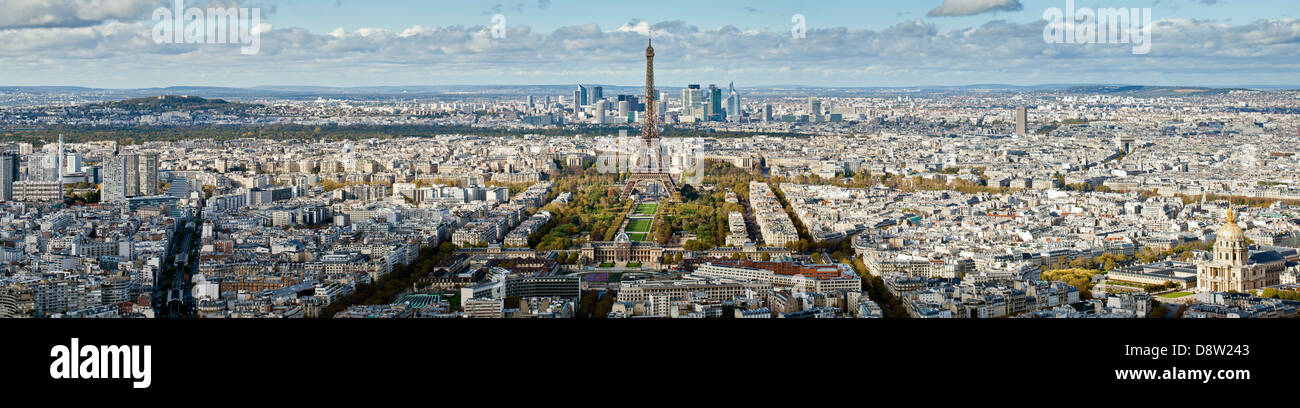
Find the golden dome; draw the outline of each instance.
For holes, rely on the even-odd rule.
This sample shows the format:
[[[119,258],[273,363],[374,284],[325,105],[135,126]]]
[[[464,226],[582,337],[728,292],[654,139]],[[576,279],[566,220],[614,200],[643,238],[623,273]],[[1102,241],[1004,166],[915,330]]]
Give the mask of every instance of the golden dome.
[[[1236,242],[1245,240],[1243,230],[1236,222],[1236,218],[1235,211],[1230,208],[1227,211],[1226,221],[1222,228],[1218,231],[1217,238],[1220,241],[1229,241]]]

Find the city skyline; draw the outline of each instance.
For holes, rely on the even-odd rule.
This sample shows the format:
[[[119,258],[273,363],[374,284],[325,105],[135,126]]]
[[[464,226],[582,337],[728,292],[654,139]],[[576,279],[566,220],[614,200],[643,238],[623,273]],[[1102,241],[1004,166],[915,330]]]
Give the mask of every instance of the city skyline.
[[[1294,17],[1295,5],[1284,2],[1142,1],[1075,5],[1079,7],[1140,7],[1153,9],[1151,54],[1135,55],[1121,44],[1049,44],[1043,40],[1045,10],[1068,6],[1067,1],[937,0],[905,5],[830,3],[817,5],[725,2],[718,5],[682,5],[651,12],[626,4],[594,6],[590,3],[558,1],[496,7],[490,4],[447,4],[435,12],[428,6],[395,1],[359,6],[352,3],[221,2],[226,5],[263,8],[260,49],[256,55],[241,55],[240,47],[226,44],[159,44],[151,40],[151,11],[158,7],[174,7],[172,2],[147,0],[106,0],[106,7],[87,9],[66,1],[63,8],[18,4],[15,12],[0,21],[0,74],[8,80],[1,86],[76,86],[113,89],[182,86],[252,87],[261,86],[323,86],[520,85],[585,83],[636,84],[640,75],[638,66],[626,63],[652,30],[661,46],[659,83],[672,84],[739,82],[759,86],[893,87],[1003,84],[1020,86],[1063,83],[1183,86],[1299,86],[1300,22]],[[375,13],[400,18],[375,19]]]
[[[208,393],[266,396],[352,395],[382,403],[391,395],[555,395],[568,387],[588,401],[637,391],[725,386],[715,376],[754,383],[747,372],[815,374],[769,380],[781,387],[825,379],[823,366],[853,366],[855,382],[894,392],[898,387],[958,389],[964,403],[1032,390],[1158,389],[1176,384],[1263,396],[1294,380],[1291,339],[1275,329],[1300,315],[1300,24],[1296,0],[1026,0],[603,2],[588,0],[518,0],[514,3],[409,0],[0,0],[0,311],[10,394],[182,404]],[[642,381],[647,363],[673,371],[668,381]],[[592,376],[594,365],[607,360],[624,376]],[[770,330],[791,323],[858,330]],[[939,319],[928,334],[901,319]],[[488,393],[460,386],[446,394],[438,385],[479,382]],[[817,355],[773,352],[813,348]]]

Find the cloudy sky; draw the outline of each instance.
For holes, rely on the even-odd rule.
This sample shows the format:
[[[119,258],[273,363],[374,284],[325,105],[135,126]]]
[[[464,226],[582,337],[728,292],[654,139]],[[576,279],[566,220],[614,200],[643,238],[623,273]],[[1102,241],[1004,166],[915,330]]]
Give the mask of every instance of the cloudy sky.
[[[100,87],[313,85],[334,86],[596,83],[634,86],[642,81],[644,42],[653,31],[656,46],[658,83],[668,85],[736,82],[738,87],[772,85],[883,86],[1002,84],[1117,83],[1156,85],[1300,85],[1300,2],[1293,0],[1078,0],[1076,7],[1152,8],[1154,45],[1148,55],[1134,55],[1129,44],[1047,44],[1043,39],[1045,9],[1066,7],[1066,0],[888,0],[751,1],[417,0],[187,0],[185,6],[258,7],[262,14],[261,50],[257,55],[242,55],[237,44],[157,44],[152,38],[154,11],[160,7],[174,8],[174,0],[0,0],[0,86],[62,85]],[[794,14],[805,16],[805,37],[791,36]],[[505,38],[493,37],[493,15],[505,16]]]

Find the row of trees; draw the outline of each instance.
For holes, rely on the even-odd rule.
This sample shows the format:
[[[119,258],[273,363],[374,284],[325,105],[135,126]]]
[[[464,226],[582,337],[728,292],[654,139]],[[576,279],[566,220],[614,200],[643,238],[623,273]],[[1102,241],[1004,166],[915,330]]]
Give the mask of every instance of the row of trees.
[[[1214,241],[1197,241],[1176,246],[1168,250],[1163,251],[1159,251],[1149,247],[1144,247],[1135,254],[1136,259],[1143,264],[1162,261],[1171,257],[1184,261],[1190,259],[1192,255],[1192,251],[1210,251],[1213,247]]]
[[[1068,269],[1050,270],[1042,273],[1040,278],[1046,281],[1052,281],[1063,282],[1078,289],[1082,300],[1091,299],[1091,290],[1094,285],[1092,282],[1092,277],[1105,273],[1103,271],[1095,269],[1072,268],[1074,269]]]
[[[1068,262],[1062,260],[1058,260],[1048,269],[1055,270],[1072,269],[1095,270],[1099,270],[1103,272],[1108,272],[1116,269],[1133,261],[1133,258],[1122,254],[1112,254],[1108,253],[1094,258],[1078,258]]]
[[[582,297],[578,304],[575,313],[575,318],[581,319],[592,318],[605,318],[612,310],[615,295],[611,292],[588,291],[583,293]]]
[[[1300,292],[1296,291],[1273,288],[1267,288],[1262,290],[1259,296],[1266,298],[1270,298],[1279,299],[1300,301]]]
[[[445,259],[451,255],[458,246],[445,242],[435,248],[431,247],[423,248],[416,260],[408,264],[396,266],[394,270],[377,281],[370,284],[359,284],[354,292],[337,300],[322,310],[321,317],[329,318],[353,305],[378,305],[392,303],[398,295],[411,288],[416,280],[427,276]]]
[[[572,169],[564,169],[554,180],[553,196],[564,191],[573,193],[569,205],[549,204],[543,208],[552,213],[553,218],[529,239],[531,246],[541,252],[556,250],[564,250],[587,241],[612,240],[621,226],[622,220],[630,209],[627,203],[622,203],[620,199],[621,192],[613,187],[615,175],[601,174],[591,167]]]
[[[701,192],[688,184],[667,203],[665,209],[656,220],[650,235],[651,239],[662,244],[668,244],[674,233],[681,231],[691,232],[696,238],[685,243],[683,247],[688,250],[708,250],[723,245],[729,232],[729,213],[734,212],[745,212],[744,206],[726,201],[726,194],[729,189],[738,197],[747,197],[749,181],[753,179],[752,170],[734,167],[729,162],[709,161],[705,163],[703,184],[712,187]]]
[[[1162,302],[1156,302],[1154,306],[1150,310],[1146,318],[1150,318],[1155,319],[1164,318],[1170,314],[1169,306]],[[1187,304],[1179,305],[1179,308],[1174,311],[1172,318],[1177,319],[1181,319],[1187,309]]]
[[[1202,201],[1226,201],[1234,206],[1242,206],[1258,208],[1265,208],[1270,207],[1277,202],[1281,202],[1288,205],[1300,205],[1300,200],[1285,200],[1260,197],[1241,196],[1210,194],[1205,194],[1201,195],[1177,195],[1185,204],[1190,204]]]
[[[772,177],[766,181],[775,184],[790,182],[798,184],[812,184],[833,185],[846,188],[868,188],[880,185],[902,191],[955,191],[967,194],[1001,194],[1016,191],[1010,188],[986,186],[986,179],[983,175],[984,168],[971,167],[972,173],[981,179],[977,182],[972,180],[962,179],[947,180],[939,179],[928,179],[917,176],[908,177],[885,173],[875,175],[867,171],[862,171],[854,173],[840,173],[836,178],[825,178],[815,174],[809,175],[801,175],[789,178],[778,176]],[[948,167],[939,172],[950,175],[959,173],[962,168]]]
[[[901,298],[895,296],[888,291],[882,278],[871,275],[860,258],[855,258],[850,261],[841,255],[835,259],[843,263],[849,263],[862,280],[863,284],[862,290],[881,307],[883,318],[911,318],[906,306]]]

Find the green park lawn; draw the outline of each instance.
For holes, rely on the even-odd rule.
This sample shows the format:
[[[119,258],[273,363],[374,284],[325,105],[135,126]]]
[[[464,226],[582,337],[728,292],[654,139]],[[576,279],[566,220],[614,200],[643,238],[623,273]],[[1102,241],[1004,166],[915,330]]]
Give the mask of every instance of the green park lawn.
[[[1166,294],[1160,296],[1164,298],[1179,298],[1193,295],[1193,293],[1187,292],[1176,292],[1172,293]]]
[[[642,233],[635,233],[631,234],[628,234],[630,240],[636,242],[645,242],[648,238],[648,234]]]
[[[658,204],[639,204],[634,214],[637,215],[654,215],[657,210]]]
[[[650,231],[652,221],[647,219],[631,219],[625,229],[626,232],[631,233],[646,233]]]

